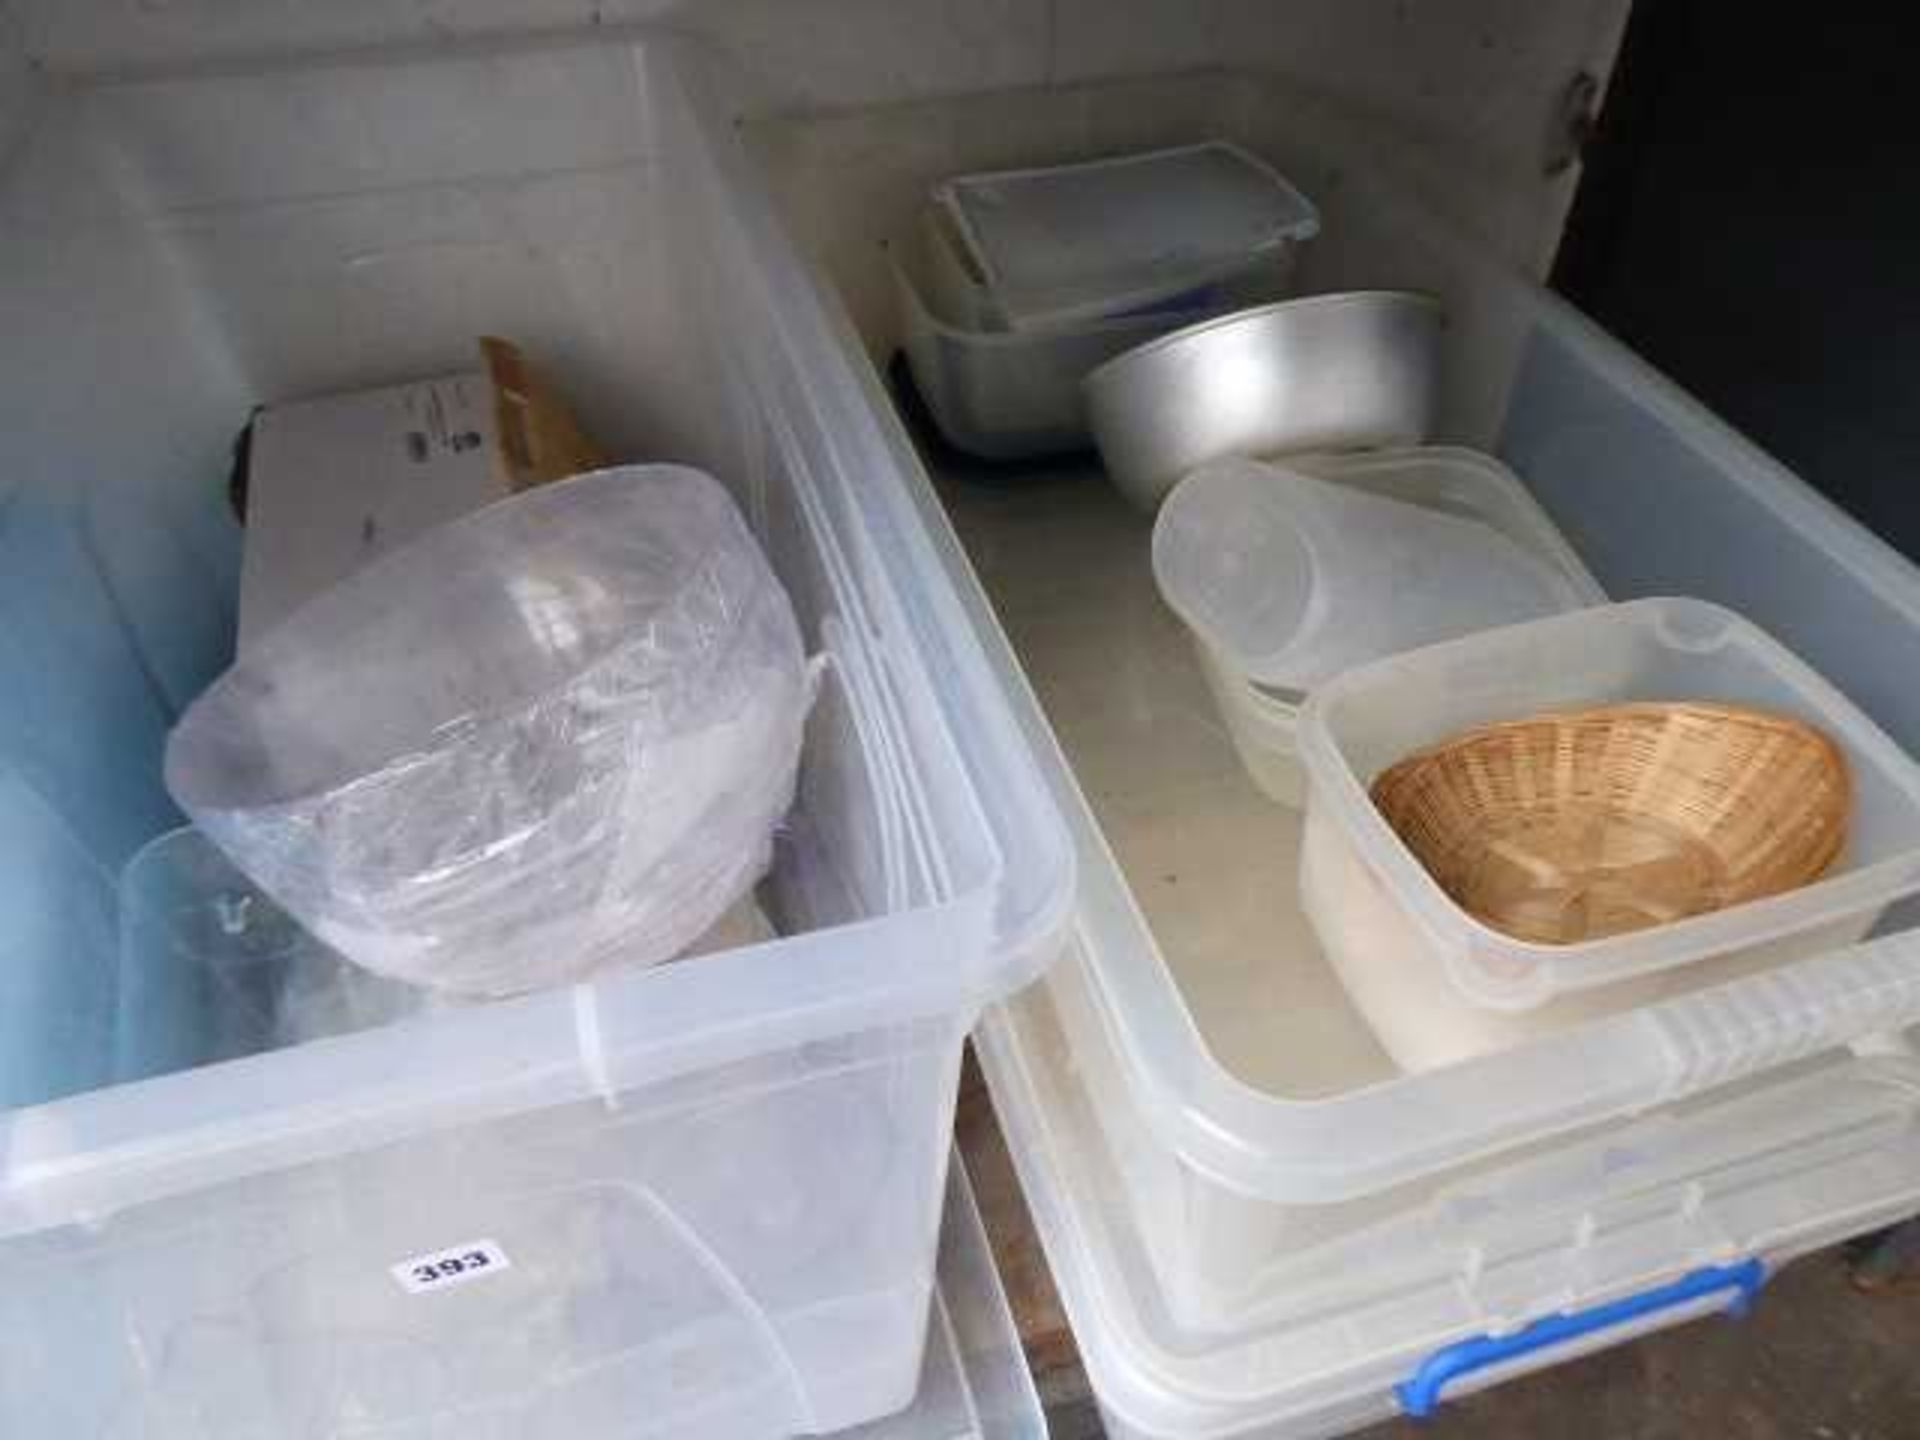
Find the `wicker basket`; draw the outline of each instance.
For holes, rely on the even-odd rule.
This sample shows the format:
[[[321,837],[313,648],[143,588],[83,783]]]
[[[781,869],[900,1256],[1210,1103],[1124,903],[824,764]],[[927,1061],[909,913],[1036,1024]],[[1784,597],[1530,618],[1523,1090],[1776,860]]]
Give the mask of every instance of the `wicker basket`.
[[[1370,793],[1386,820],[1446,892],[1470,915],[1512,937],[1533,943],[1570,944],[1638,930],[1792,889],[1818,878],[1842,851],[1852,802],[1845,756],[1825,734],[1797,720],[1762,711],[1704,703],[1639,703],[1540,715],[1470,731],[1407,757],[1378,776]]]

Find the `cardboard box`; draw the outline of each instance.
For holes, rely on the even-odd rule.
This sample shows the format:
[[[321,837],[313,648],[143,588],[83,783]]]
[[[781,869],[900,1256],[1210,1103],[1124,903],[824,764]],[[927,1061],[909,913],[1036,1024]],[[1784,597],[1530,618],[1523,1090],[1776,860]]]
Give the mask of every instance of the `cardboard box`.
[[[605,457],[582,432],[565,405],[509,342],[489,337],[479,341],[479,364],[472,370],[411,383],[267,406],[254,416],[247,478],[246,535],[239,600],[239,644],[243,649],[305,602],[361,567],[431,528],[519,491],[606,464]]]

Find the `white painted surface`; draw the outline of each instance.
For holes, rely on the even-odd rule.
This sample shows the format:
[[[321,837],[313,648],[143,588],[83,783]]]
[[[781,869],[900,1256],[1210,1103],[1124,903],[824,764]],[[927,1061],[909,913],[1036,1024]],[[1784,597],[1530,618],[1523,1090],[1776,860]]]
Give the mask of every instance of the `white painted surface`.
[[[629,24],[661,24],[704,36],[728,52],[747,80],[755,112],[834,110],[926,98],[1224,67],[1272,75],[1297,91],[1340,101],[1406,138],[1441,178],[1474,186],[1464,219],[1517,262],[1537,271],[1550,255],[1571,191],[1572,177],[1544,178],[1540,165],[1559,95],[1576,71],[1608,76],[1630,0],[1454,0],[1445,4],[1409,4],[1402,0],[328,0],[18,0],[26,51],[56,71],[94,71],[201,60]]]

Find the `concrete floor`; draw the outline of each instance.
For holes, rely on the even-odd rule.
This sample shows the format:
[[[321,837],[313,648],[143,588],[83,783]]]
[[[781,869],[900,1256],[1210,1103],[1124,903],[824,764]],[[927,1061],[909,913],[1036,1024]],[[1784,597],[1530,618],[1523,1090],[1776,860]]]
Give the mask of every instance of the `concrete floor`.
[[[1356,1440],[1798,1440],[1920,1440],[1920,1288],[1911,1285],[1868,1296],[1855,1288],[1838,1251],[1808,1257],[1772,1280],[1747,1319],[1702,1321],[1641,1339],[1447,1404],[1433,1420],[1391,1422],[1362,1431]],[[984,1089],[970,1063],[956,1122],[957,1132],[1055,1440],[1098,1440],[1103,1429]]]

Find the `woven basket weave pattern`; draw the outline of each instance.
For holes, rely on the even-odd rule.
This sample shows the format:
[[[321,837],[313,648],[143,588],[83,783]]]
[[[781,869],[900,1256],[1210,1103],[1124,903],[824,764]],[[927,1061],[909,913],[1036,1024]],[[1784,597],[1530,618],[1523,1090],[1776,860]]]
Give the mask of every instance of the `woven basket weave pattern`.
[[[1852,788],[1844,757],[1829,737],[1793,718],[1744,708],[1698,703],[1646,703],[1540,715],[1472,731],[1403,759],[1377,777],[1372,799],[1397,834],[1451,897],[1477,919],[1517,939],[1565,945],[1636,930],[1796,888],[1821,876],[1844,848]]]

